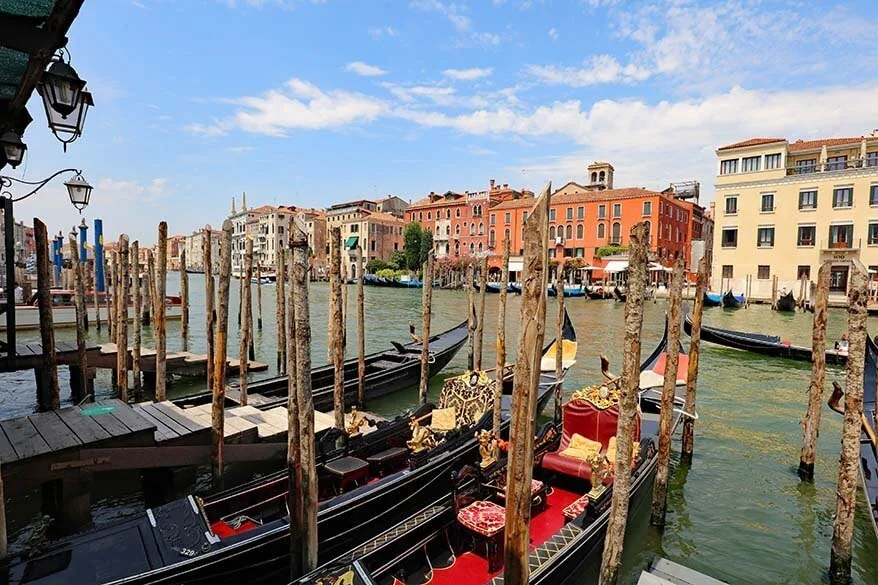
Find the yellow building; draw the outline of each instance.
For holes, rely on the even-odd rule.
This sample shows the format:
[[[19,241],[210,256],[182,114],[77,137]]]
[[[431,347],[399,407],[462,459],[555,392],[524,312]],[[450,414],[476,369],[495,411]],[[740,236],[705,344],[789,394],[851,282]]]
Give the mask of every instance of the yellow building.
[[[752,279],[751,298],[767,300],[771,297],[773,276],[778,276],[778,290],[792,290],[798,298],[800,277],[816,282],[819,265],[828,258],[838,261],[832,268],[829,292],[837,299],[847,293],[849,269],[844,260],[856,257],[871,270],[878,271],[878,130],[867,136],[789,142],[781,138],[755,138],[717,148],[716,208],[713,254],[712,287],[714,291],[733,289],[736,294],[744,293],[747,276]]]

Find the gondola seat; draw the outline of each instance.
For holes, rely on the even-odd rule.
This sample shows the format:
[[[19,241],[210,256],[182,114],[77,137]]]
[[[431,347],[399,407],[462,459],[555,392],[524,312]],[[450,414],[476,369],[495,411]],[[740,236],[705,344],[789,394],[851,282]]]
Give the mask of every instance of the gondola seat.
[[[547,499],[547,495],[548,489],[545,483],[536,479],[531,479],[532,510],[533,514],[537,514],[544,509]],[[505,475],[504,473],[500,485],[488,484],[485,486],[494,490],[497,498],[505,503],[506,496]]]
[[[485,543],[488,563],[488,570],[492,573],[498,570],[502,565],[501,553],[502,549],[502,543],[505,525],[505,508],[493,502],[482,500],[477,500],[458,512],[457,518],[459,523],[474,533],[476,539]]]
[[[211,524],[211,530],[215,536],[223,539],[246,532],[258,527],[262,524],[247,516],[238,516],[237,518],[226,520],[220,520]]]
[[[587,494],[582,496],[567,506],[562,511],[562,515],[568,520],[574,520],[578,517],[585,511],[589,504],[589,499]]]
[[[600,453],[607,454],[611,441],[615,437],[618,423],[618,406],[612,406],[602,409],[588,400],[581,398],[574,398],[564,405],[561,443],[557,451],[545,454],[541,465],[544,470],[591,481],[591,466],[588,460],[576,458],[564,454],[576,434],[601,444]],[[640,430],[640,418],[638,413],[635,423],[634,443],[639,442]],[[612,474],[603,482],[608,485],[612,480]]]

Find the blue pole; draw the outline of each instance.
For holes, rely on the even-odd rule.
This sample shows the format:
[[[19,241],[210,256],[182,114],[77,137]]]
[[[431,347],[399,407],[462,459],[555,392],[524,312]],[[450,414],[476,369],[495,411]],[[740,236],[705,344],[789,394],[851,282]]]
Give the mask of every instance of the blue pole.
[[[105,285],[103,263],[104,255],[103,238],[102,219],[94,219],[94,256],[95,266],[96,284],[98,292],[105,292]]]
[[[57,236],[53,241],[53,249],[54,251],[53,258],[55,277],[55,284],[60,285],[62,270],[63,257],[62,254],[62,240],[60,236]]]
[[[86,246],[87,238],[87,232],[88,228],[83,219],[83,221],[79,227],[79,250],[80,262],[84,265],[87,261],[87,250]]]

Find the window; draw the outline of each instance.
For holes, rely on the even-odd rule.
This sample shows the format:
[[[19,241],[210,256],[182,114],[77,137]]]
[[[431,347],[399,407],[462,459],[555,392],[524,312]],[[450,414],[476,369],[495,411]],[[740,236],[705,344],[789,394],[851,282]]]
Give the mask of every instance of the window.
[[[430,220],[432,219],[432,213],[428,211],[427,215],[427,219]]]
[[[780,152],[775,154],[769,154],[765,155],[765,169],[768,170],[773,169],[777,169],[781,167],[781,156]]]
[[[649,241],[651,230],[651,221],[648,220],[645,222],[646,234],[645,234],[647,242]]]
[[[450,224],[445,226],[445,233],[446,235],[450,235]]]
[[[868,225],[868,233],[867,231],[868,243],[870,245],[878,245],[878,222],[870,222]]]
[[[548,254],[549,258],[555,258],[556,256],[556,250],[555,248],[551,248],[548,250]]]
[[[522,221],[525,222],[527,221],[528,216],[528,212],[526,211],[524,211],[522,215]]]
[[[757,231],[757,245],[761,248],[773,247],[774,245],[775,227],[759,227]]]
[[[755,172],[760,170],[760,166],[761,156],[755,156],[753,157],[744,157],[742,160],[742,171],[746,173],[747,172]]]
[[[866,167],[873,167],[878,166],[878,151],[874,152],[868,152],[864,162]]]
[[[451,215],[451,213],[450,209],[447,209],[446,212],[446,219],[450,219]],[[447,254],[447,249],[446,252]]]
[[[801,191],[799,194],[799,210],[809,210],[816,209],[817,205],[817,190],[809,190],[807,191]]]
[[[601,219],[605,219],[606,217],[606,205],[602,204],[600,204],[598,210],[598,218]]]
[[[613,217],[616,218],[620,218],[621,216],[621,205],[620,203],[617,203],[613,204]]]
[[[566,238],[568,239],[572,239],[573,235],[572,225],[568,224],[566,228]]]
[[[833,196],[833,208],[847,208],[852,206],[853,187],[840,187],[834,189]]]
[[[472,255],[474,254],[475,250],[475,248],[474,243],[470,243],[469,246],[469,254]]]
[[[505,214],[505,224],[510,224],[511,220],[511,213],[507,212]]]
[[[738,159],[730,159],[721,161],[720,170],[720,174],[723,175],[737,173]]]
[[[797,280],[805,279],[810,280],[811,269],[810,265],[799,265],[797,268]]]
[[[455,211],[455,216],[459,218],[460,216],[460,208],[457,208]]]
[[[494,248],[495,244],[495,232],[496,231],[492,230],[489,233],[489,246]]]
[[[722,233],[722,248],[735,248],[737,245],[737,236],[738,232],[737,228],[723,228]]]
[[[510,231],[507,227],[507,229],[505,229],[504,234],[505,241],[509,241],[510,237]]]
[[[723,265],[722,268],[722,278],[733,278],[733,265]]]
[[[737,196],[730,196],[725,198],[725,215],[736,215],[738,210],[737,203]]]
[[[373,251],[373,253],[376,249],[376,243],[374,239],[370,241],[371,251]]]
[[[555,226],[550,226],[549,229],[549,239],[553,241],[556,237],[556,230]]]
[[[582,224],[578,224],[576,230],[576,237],[581,240],[584,236],[584,227]]]
[[[815,172],[816,168],[816,159],[805,159],[796,161],[796,174],[806,174]]]
[[[418,217],[419,215],[419,221],[422,221],[423,219],[423,212],[419,212]]]
[[[774,212],[774,193],[768,193],[766,194],[762,194],[761,199],[761,212]]]
[[[605,224],[603,223],[599,223],[597,227],[597,237],[600,241],[601,240],[605,238]]]
[[[460,235],[460,224],[457,224],[455,227],[455,235]]]
[[[359,229],[358,230],[359,226],[358,224],[352,224],[350,227],[350,233],[358,233]]]
[[[816,226],[812,225],[801,225],[798,227],[797,246],[802,247],[813,247],[815,244],[816,230]]]
[[[612,225],[612,244],[621,244],[621,224],[618,222],[614,222]]]
[[[770,279],[770,265],[758,265],[757,274],[757,278],[762,280],[766,280]]]
[[[829,171],[843,170],[846,168],[847,156],[836,156],[832,157],[827,157],[827,166],[826,170]]]
[[[475,235],[475,224],[473,223],[471,223],[469,227],[469,235],[471,236]]]
[[[878,184],[870,186],[869,205],[872,206],[878,206]]]
[[[552,222],[556,221],[556,210],[554,209],[550,209],[549,212],[549,221]]]
[[[584,219],[584,207],[580,205],[577,209],[577,219],[582,220]]]
[[[476,217],[481,217],[482,213],[481,212],[482,210],[480,205],[475,205],[473,208],[473,216]]]
[[[481,254],[483,251],[483,244],[480,242],[479,241],[478,248],[478,252]]]
[[[602,184],[605,180],[605,171],[600,171],[599,174],[599,180]]]
[[[496,224],[496,214],[493,214],[493,212],[490,216],[490,225],[493,226]]]
[[[568,207],[566,210],[566,219],[568,220],[572,220],[573,218],[573,209],[572,207]]]
[[[481,222],[480,221],[478,228],[478,235],[483,235],[484,233],[484,224]]]
[[[643,202],[642,211],[642,215],[645,216],[650,216],[651,214],[651,201],[645,201]]]
[[[574,256],[577,258],[583,258],[584,256],[584,248],[578,247],[576,248],[575,249]]]

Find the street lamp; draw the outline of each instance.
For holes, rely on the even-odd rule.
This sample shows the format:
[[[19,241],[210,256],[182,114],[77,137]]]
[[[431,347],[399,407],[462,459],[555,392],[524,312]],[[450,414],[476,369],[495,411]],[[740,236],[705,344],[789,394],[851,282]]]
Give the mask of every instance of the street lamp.
[[[21,140],[20,136],[13,131],[9,130],[4,133],[0,138],[0,147],[4,159],[12,168],[16,168],[22,161],[27,147]]]
[[[93,187],[82,177],[81,172],[78,172],[73,178],[64,183],[68,190],[69,197],[73,206],[77,208],[81,213],[88,204]]]
[[[71,143],[81,136],[88,108],[94,104],[91,94],[84,89],[86,82],[80,78],[69,62],[64,60],[64,52],[60,52],[53,60],[48,70],[44,72],[37,89],[42,98],[49,127],[58,139],[63,143],[65,152],[67,144]]]

